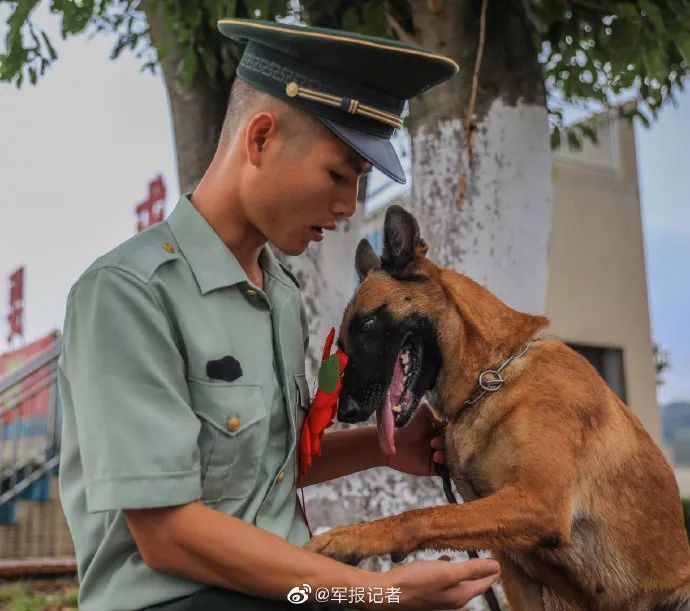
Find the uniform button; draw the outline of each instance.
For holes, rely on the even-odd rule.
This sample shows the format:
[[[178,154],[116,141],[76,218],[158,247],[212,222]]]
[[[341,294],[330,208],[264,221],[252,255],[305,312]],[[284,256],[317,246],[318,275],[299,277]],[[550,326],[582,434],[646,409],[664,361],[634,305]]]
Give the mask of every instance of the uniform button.
[[[281,483],[285,478],[285,473],[282,471],[278,474],[277,479],[277,483]]]
[[[246,294],[250,296],[253,296],[257,294],[256,290],[252,289],[247,289]]]
[[[240,426],[240,420],[238,417],[234,416],[228,420],[227,427],[231,432],[233,432],[237,431]]]
[[[175,246],[171,243],[166,241],[162,245],[164,250],[169,253],[173,253],[177,251],[176,250]]]

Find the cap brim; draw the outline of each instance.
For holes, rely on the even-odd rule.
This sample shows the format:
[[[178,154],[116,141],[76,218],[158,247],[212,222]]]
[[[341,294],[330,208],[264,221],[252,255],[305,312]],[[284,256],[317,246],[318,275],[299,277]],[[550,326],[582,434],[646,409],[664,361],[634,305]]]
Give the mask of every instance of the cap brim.
[[[387,176],[398,183],[406,184],[405,174],[396,152],[390,140],[371,135],[354,128],[348,127],[324,117],[317,117],[339,138],[351,147],[365,159]]]

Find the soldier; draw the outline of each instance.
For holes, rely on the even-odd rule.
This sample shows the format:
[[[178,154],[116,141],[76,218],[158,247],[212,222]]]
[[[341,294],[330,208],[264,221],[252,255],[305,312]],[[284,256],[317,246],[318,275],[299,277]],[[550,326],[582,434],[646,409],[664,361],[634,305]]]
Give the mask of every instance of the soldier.
[[[389,138],[400,125],[405,100],[452,76],[458,68],[452,60],[408,44],[345,32],[253,20],[227,19],[218,22],[222,34],[248,43],[238,68],[215,158],[192,194],[183,194],[168,219],[145,230],[92,263],[69,292],[58,377],[64,412],[59,493],[77,550],[81,611],[268,609],[294,608],[285,597],[293,587],[400,588],[399,603],[358,605],[362,608],[433,609],[458,607],[485,590],[497,577],[498,564],[489,559],[458,563],[418,561],[376,574],[303,550],[309,535],[296,492],[296,443],[310,400],[303,367],[308,334],[298,283],[267,246],[269,240],[287,255],[298,255],[355,210],[358,181],[373,165],[398,182],[406,180]],[[444,462],[440,438],[432,438],[430,414],[422,409],[396,440],[398,452],[390,458],[379,450],[375,426],[326,433],[321,456],[315,458],[306,486],[383,464],[414,475],[433,475],[433,461]],[[310,600],[303,608],[325,608]]]

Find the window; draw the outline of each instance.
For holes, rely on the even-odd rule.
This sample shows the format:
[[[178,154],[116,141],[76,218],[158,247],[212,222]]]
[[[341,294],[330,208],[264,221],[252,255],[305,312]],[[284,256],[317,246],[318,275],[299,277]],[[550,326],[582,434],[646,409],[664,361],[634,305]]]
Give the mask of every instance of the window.
[[[623,349],[601,347],[579,344],[569,343],[568,345],[587,359],[599,373],[609,386],[618,396],[623,401],[627,403],[624,373]]]

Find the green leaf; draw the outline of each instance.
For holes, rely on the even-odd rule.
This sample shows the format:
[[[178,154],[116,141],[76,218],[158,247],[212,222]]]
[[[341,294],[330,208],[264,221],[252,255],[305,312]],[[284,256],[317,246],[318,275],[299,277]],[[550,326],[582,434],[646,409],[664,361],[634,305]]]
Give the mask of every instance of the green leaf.
[[[214,49],[205,49],[202,56],[203,62],[206,72],[208,76],[212,81],[216,78],[217,68],[217,60]]]
[[[559,127],[554,127],[551,133],[550,140],[551,149],[556,149],[560,146],[561,138],[561,131]]]
[[[583,122],[578,125],[583,135],[589,139],[594,145],[598,145],[598,132],[595,125],[589,122]]]
[[[334,391],[336,387],[339,375],[339,363],[336,355],[330,355],[322,364],[318,373],[318,384],[319,388],[326,392],[330,393]]]
[[[571,150],[578,151],[582,148],[582,141],[574,131],[567,131],[567,137],[568,145]]]
[[[54,61],[57,59],[57,54],[53,46],[43,30],[41,33],[42,38],[49,53],[50,59]]]
[[[167,54],[173,47],[175,43],[174,38],[170,37],[164,40],[157,48],[157,56],[160,61],[164,60]]]
[[[657,35],[661,34],[664,30],[664,22],[661,9],[649,0],[639,0],[640,8],[646,13],[647,17],[654,26]]]
[[[357,31],[359,24],[358,12],[358,7],[355,5],[350,7],[344,12],[342,27],[347,30],[352,31]]]
[[[196,75],[198,61],[197,56],[193,48],[189,47],[182,57],[178,66],[178,78],[184,87],[189,87],[192,83]]]
[[[250,17],[262,19],[268,19],[271,14],[271,0],[244,0]]]
[[[35,31],[33,27],[29,24],[29,27],[30,33],[34,42],[34,51],[38,52],[41,46],[41,44]]]
[[[217,10],[214,20],[211,24],[215,29],[216,26],[216,19],[221,18],[228,18],[236,16],[236,0],[226,0],[228,1],[218,2],[214,3]]]
[[[649,128],[650,126],[650,122],[648,118],[641,112],[637,109],[634,114],[634,116],[638,117],[640,121],[645,128]]]

